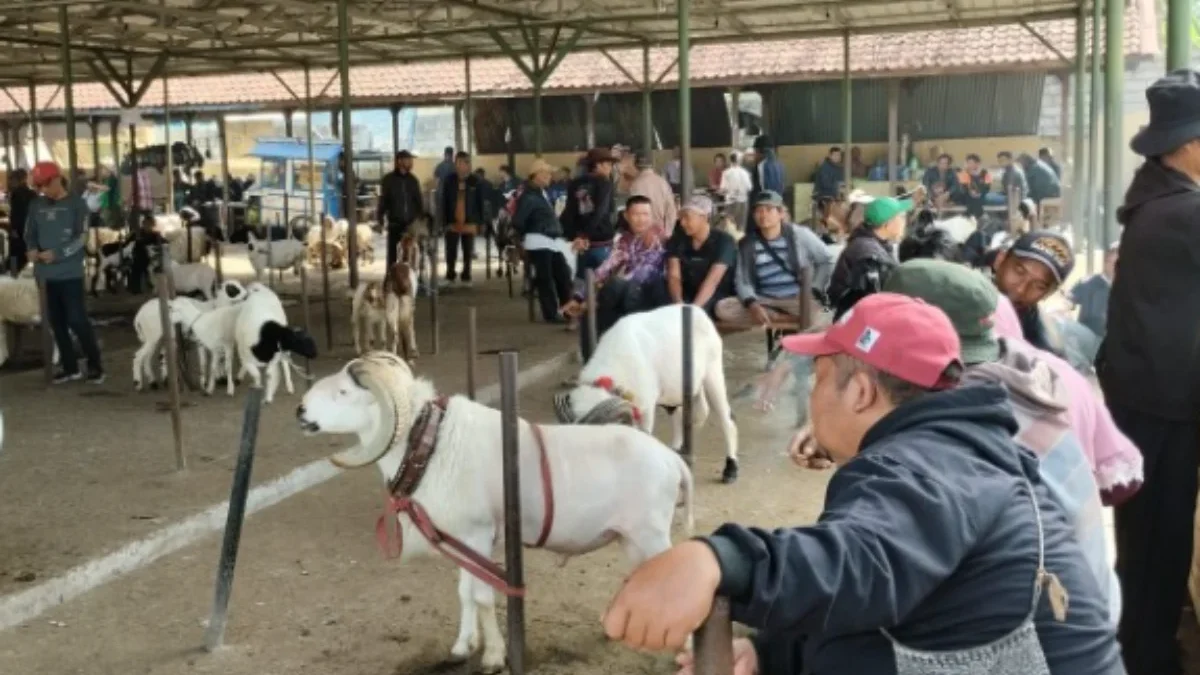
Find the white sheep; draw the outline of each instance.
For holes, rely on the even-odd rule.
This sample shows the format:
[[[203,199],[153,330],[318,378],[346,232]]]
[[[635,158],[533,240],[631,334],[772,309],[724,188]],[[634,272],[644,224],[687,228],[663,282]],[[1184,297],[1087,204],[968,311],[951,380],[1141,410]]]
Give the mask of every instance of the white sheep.
[[[945,219],[934,221],[933,226],[948,233],[954,241],[959,244],[964,244],[970,236],[978,229],[976,219],[970,216],[955,216]]]
[[[292,268],[295,274],[300,275],[300,268],[304,263],[306,252],[305,243],[294,239],[288,239],[271,241],[259,240],[251,232],[248,236],[247,250],[250,262],[255,272],[256,279],[261,280],[263,270],[276,269],[280,270]]]
[[[682,416],[673,413],[684,401],[682,386],[682,305],[670,305],[655,310],[633,314],[620,319],[600,340],[591,358],[580,373],[578,386],[569,393],[555,395],[555,407],[559,420],[566,423],[597,424],[620,423],[635,425],[648,433],[653,433],[656,405],[668,408],[675,428],[671,446],[677,450],[683,445]],[[722,358],[723,342],[713,322],[701,309],[692,307],[693,391],[686,394],[693,400],[694,423],[698,427],[704,424],[712,406],[723,429],[726,443],[726,460],[722,476],[724,483],[736,482],[738,474],[738,435],[728,401]]]
[[[220,366],[222,362],[232,365],[236,343],[235,331],[236,321],[242,308],[241,304],[202,310],[193,303],[181,302],[178,297],[170,305],[170,316],[172,323],[178,323],[184,328],[185,336],[198,345],[198,365],[201,375],[201,383],[206,395],[212,395],[217,380],[221,373]],[[234,377],[226,376],[227,395],[234,396]],[[208,377],[205,379],[206,357],[208,362]]]
[[[216,273],[214,269],[205,263],[189,263],[181,264],[173,260],[167,262],[176,294],[183,295],[198,292],[207,300],[213,300],[216,287]]]
[[[19,326],[35,326],[40,324],[42,320],[37,282],[31,278],[19,278],[15,279],[5,276],[0,276],[0,365],[5,364],[10,356],[7,341],[7,328],[4,324],[13,324]]]
[[[134,317],[134,328],[141,344],[135,352],[132,367],[134,385],[136,390],[141,391],[144,385],[144,377],[149,376],[151,383],[165,382],[167,375],[165,361],[160,361],[159,378],[154,377],[150,361],[155,353],[162,355],[162,326],[159,309],[159,299],[153,298],[143,303]],[[214,301],[203,302],[182,296],[175,298],[176,302],[189,303],[201,311],[206,311],[213,308],[233,305],[244,301],[247,295],[246,289],[236,280],[226,280]]]
[[[554,497],[554,512],[543,544],[546,550],[568,557],[588,553],[619,539],[634,566],[670,547],[672,522],[682,490],[689,535],[692,528],[693,479],[684,461],[654,437],[620,424],[597,427],[546,425],[540,427],[550,476],[548,485],[542,478],[542,457],[533,427],[523,420],[517,425],[520,451],[522,532],[526,544],[536,545],[546,525],[545,489]],[[394,478],[409,451],[408,437],[418,415],[435,403],[436,392],[431,381],[415,378],[403,360],[391,353],[373,352],[314,384],[296,412],[300,426],[308,433],[358,434],[358,444],[330,458],[337,465],[351,469],[376,464],[386,484]],[[459,395],[449,398],[435,433],[435,449],[412,495],[437,527],[487,559],[503,528],[504,500],[501,413]],[[465,661],[482,642],[482,671],[497,672],[505,666],[506,651],[496,618],[494,590],[464,570],[459,573],[460,627],[450,656]],[[404,513],[398,518],[403,544],[401,562],[433,550]],[[476,633],[482,624],[482,641]]]
[[[374,260],[374,232],[369,225],[360,224],[355,227],[356,235],[356,252],[358,264],[372,264]],[[343,244],[343,250],[349,250],[348,234],[349,230],[348,221],[339,221],[339,228],[344,227],[344,232],[338,241]]]
[[[295,353],[308,358],[316,358],[315,341],[305,331],[288,327],[288,320],[281,301],[275,293],[261,283],[254,282],[247,286],[247,297],[235,323],[235,337],[238,357],[241,363],[241,374],[250,374],[254,387],[262,386],[262,367],[268,370],[264,403],[272,403],[279,381],[280,370],[289,395],[294,392],[289,361],[286,353]]]

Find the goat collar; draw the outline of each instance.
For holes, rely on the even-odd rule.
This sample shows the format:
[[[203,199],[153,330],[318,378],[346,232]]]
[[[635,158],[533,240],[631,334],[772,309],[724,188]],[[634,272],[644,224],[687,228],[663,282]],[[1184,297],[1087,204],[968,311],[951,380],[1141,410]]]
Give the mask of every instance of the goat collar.
[[[418,531],[433,547],[470,574],[509,597],[525,597],[525,587],[508,585],[506,571],[485,555],[475,551],[452,535],[439,529],[422,506],[413,496],[435,451],[438,431],[448,405],[447,397],[439,395],[425,405],[410,430],[405,456],[397,473],[388,483],[389,497],[385,512],[377,521],[376,530],[377,541],[387,556],[396,558],[402,553],[403,541],[398,515],[404,512]],[[552,529],[555,511],[552,478],[544,437],[540,425],[530,425],[539,450],[544,512],[543,526],[534,547],[541,548],[546,542]],[[388,544],[388,524],[393,528],[394,546]]]
[[[642,421],[642,415],[641,410],[637,403],[636,398],[632,392],[615,384],[612,378],[608,376],[602,376],[593,381],[592,385],[628,402],[631,406],[634,419],[636,423],[640,425]]]

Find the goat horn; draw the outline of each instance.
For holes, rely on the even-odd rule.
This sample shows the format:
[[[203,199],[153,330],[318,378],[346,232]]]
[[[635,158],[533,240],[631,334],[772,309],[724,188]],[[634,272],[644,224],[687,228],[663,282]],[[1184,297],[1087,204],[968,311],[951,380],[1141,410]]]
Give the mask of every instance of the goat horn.
[[[398,441],[401,434],[400,423],[400,414],[394,381],[384,384],[379,377],[384,369],[383,364],[376,360],[359,359],[351,363],[348,367],[349,374],[373,395],[380,410],[380,423],[375,437],[365,444],[358,444],[344,451],[332,455],[329,461],[341,468],[360,468],[374,463],[384,456]]]

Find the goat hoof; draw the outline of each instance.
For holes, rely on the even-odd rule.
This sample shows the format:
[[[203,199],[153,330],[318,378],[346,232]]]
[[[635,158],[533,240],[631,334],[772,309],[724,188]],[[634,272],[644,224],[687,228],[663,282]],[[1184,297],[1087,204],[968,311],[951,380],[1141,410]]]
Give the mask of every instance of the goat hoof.
[[[506,667],[506,657],[502,654],[497,658],[491,658],[486,653],[481,661],[480,672],[486,675],[502,672]]]
[[[722,484],[731,484],[737,481],[739,472],[739,466],[737,460],[731,458],[727,458],[725,464],[722,474]]]
[[[457,644],[451,650],[449,658],[447,659],[448,663],[457,664],[463,663],[469,660],[474,650],[472,647],[460,648]]]

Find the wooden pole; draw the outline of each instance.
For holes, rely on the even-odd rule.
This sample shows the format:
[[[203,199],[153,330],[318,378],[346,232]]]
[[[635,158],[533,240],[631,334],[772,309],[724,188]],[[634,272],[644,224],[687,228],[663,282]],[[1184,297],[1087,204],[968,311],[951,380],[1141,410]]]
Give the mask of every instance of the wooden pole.
[[[503,459],[505,565],[508,585],[513,588],[524,588],[523,569],[523,547],[520,494],[520,422],[517,414],[518,406],[517,374],[518,370],[517,352],[505,351],[499,355],[501,400]],[[510,596],[507,601],[507,630],[509,670],[512,675],[525,675],[525,630],[523,597]]]
[[[466,357],[467,361],[467,389],[468,397],[472,400],[476,400],[476,368],[478,348],[477,343],[477,309],[472,305],[468,310],[467,343],[466,347],[467,351]]]
[[[732,650],[733,634],[729,603],[725,598],[716,597],[709,616],[694,634],[694,675],[733,675],[733,655]]]
[[[169,252],[166,244],[159,244],[160,266],[157,281],[158,303],[163,340],[166,349],[168,376],[168,391],[177,471],[183,471],[187,468],[183,445],[180,395],[179,384],[179,357],[177,352],[175,336],[170,319],[170,296],[171,292],[167,269]]]

